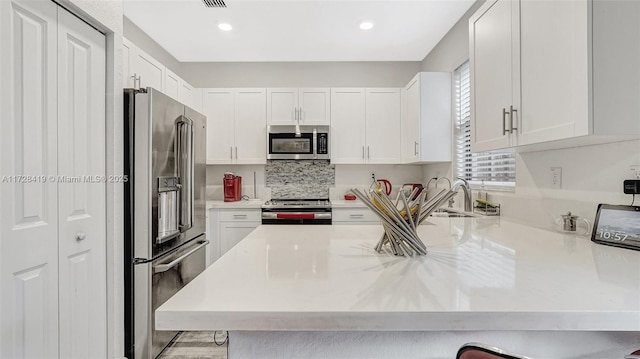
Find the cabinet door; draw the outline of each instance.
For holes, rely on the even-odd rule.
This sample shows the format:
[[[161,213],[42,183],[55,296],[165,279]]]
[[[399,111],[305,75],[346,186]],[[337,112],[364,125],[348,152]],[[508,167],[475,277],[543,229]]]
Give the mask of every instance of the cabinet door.
[[[199,104],[197,100],[198,94],[198,89],[193,88],[192,86],[185,81],[181,79],[179,88],[178,93],[178,97],[179,101],[190,107],[195,110],[201,112],[201,104]]]
[[[46,180],[26,183],[11,177],[0,184],[0,311],[1,315],[0,358],[58,358],[58,199],[57,184],[50,179],[58,176],[57,129],[57,35],[56,30],[57,6],[51,1],[0,1],[0,46],[3,50],[0,66],[0,116],[2,123],[0,134],[0,176],[44,175]]]
[[[326,88],[304,88],[299,90],[299,109],[300,107],[299,120],[300,124],[309,125],[330,125],[330,89]]]
[[[388,89],[366,89],[366,158],[369,163],[385,163],[396,164],[401,162],[401,100],[400,89],[394,88]]]
[[[404,147],[403,151],[404,155],[403,162],[409,163],[418,161],[419,157],[420,133],[420,81],[419,76],[415,76],[407,86],[405,90],[406,98],[405,116],[402,128],[403,145]]]
[[[297,124],[298,112],[297,114],[298,104],[298,88],[269,88],[267,91],[267,123],[270,125],[274,124],[285,125]]]
[[[331,115],[332,119],[331,134],[331,159],[332,163],[364,163],[366,155],[365,140],[365,90],[361,88],[335,88],[331,90]]]
[[[221,254],[221,245],[219,227],[219,210],[214,208],[207,210],[206,227],[206,236],[210,243],[207,247],[206,258],[206,265],[207,267],[213,263],[220,258]]]
[[[589,134],[588,53],[588,5],[586,0],[574,1],[554,1],[524,0],[520,3],[521,92],[522,100],[521,121],[518,144],[525,145]]]
[[[513,46],[513,41],[517,41],[518,11],[518,2],[509,0],[489,0],[469,19],[472,110],[471,137],[472,151],[477,152],[505,148],[515,144],[511,142],[511,136],[508,131],[510,127],[510,117],[507,113],[512,105],[519,111],[514,101],[513,91],[519,87],[513,85],[514,78],[513,71],[520,67],[513,55],[519,51],[518,46]],[[517,128],[517,120],[513,123]]]
[[[207,164],[220,164],[231,163],[233,154],[234,122],[235,111],[234,100],[234,89],[203,89],[203,111],[205,116],[207,116]]]
[[[127,39],[123,38],[123,69],[122,73],[123,79],[123,83],[122,81],[123,88],[134,88],[133,78],[133,74],[131,71],[130,63],[132,60],[131,54],[133,53],[131,49],[132,45]]]
[[[134,46],[130,47],[130,53],[131,61],[129,65],[130,67],[129,71],[130,71],[140,78],[138,86],[140,88],[150,87],[164,92],[164,87],[165,67],[159,62],[141,50]]]
[[[162,92],[174,99],[180,101],[179,94],[180,89],[182,80],[174,73],[168,69],[165,68],[164,91]]]
[[[58,169],[61,176],[70,177],[70,181],[58,181],[59,204],[59,302],[60,358],[98,358],[107,356],[106,249],[106,184],[103,180],[89,181],[90,176],[104,177],[106,173],[105,140],[105,55],[105,36],[65,10],[58,9]]]
[[[258,222],[239,222],[220,222],[221,255],[223,255],[243,239],[256,228],[260,225]]]
[[[265,89],[237,89],[235,99],[235,135],[234,158],[235,162],[239,164],[262,164],[266,163],[266,94]]]

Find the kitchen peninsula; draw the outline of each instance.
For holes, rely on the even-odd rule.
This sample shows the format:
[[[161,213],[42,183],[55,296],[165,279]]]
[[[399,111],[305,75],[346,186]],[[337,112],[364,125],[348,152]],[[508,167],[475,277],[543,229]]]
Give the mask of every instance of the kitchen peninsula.
[[[465,342],[476,341],[498,346],[536,358],[621,358],[640,347],[640,252],[593,244],[585,237],[561,234],[497,218],[429,218],[417,231],[429,249],[427,256],[412,258],[396,257],[389,253],[378,254],[372,250],[383,232],[382,226],[260,226],[156,311],[156,327],[162,330],[230,330],[229,357],[233,359],[258,358],[454,358],[456,350]]]

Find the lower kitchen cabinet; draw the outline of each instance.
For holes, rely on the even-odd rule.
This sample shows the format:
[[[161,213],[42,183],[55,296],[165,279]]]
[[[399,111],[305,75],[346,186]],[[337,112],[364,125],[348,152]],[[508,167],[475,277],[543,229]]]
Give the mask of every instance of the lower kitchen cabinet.
[[[380,224],[380,220],[369,208],[365,207],[352,207],[348,208],[332,208],[332,223],[336,225],[373,225]]]
[[[214,262],[238,243],[261,224],[260,214],[260,209],[225,209],[213,208],[208,210],[207,217],[207,236],[211,243],[206,256],[207,267]]]

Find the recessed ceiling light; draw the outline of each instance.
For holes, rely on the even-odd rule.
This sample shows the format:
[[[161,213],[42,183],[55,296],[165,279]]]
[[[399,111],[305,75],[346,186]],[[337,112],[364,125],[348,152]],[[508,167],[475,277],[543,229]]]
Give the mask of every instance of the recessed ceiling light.
[[[374,27],[373,23],[366,21],[361,23],[360,22],[359,28],[363,30],[369,30]]]
[[[233,27],[229,24],[227,23],[220,23],[219,25],[218,23],[218,28],[223,31],[231,31]]]

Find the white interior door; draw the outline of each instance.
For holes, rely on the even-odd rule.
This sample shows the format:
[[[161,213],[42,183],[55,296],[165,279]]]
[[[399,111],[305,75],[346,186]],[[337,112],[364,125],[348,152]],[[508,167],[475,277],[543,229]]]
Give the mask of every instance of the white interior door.
[[[60,358],[103,358],[107,356],[106,343],[107,314],[106,309],[106,182],[113,182],[105,176],[105,36],[65,10],[58,8],[58,170],[60,176],[69,176],[70,182],[58,181],[59,205],[59,297]]]
[[[57,184],[52,180],[57,174],[57,119],[56,106],[57,92],[56,83],[57,61],[56,46],[57,38],[56,29],[57,7],[52,1],[0,1],[0,46],[3,50],[0,59],[0,116],[2,123],[0,134],[0,324],[0,358],[58,358],[58,199]],[[27,176],[43,175],[30,184]]]

